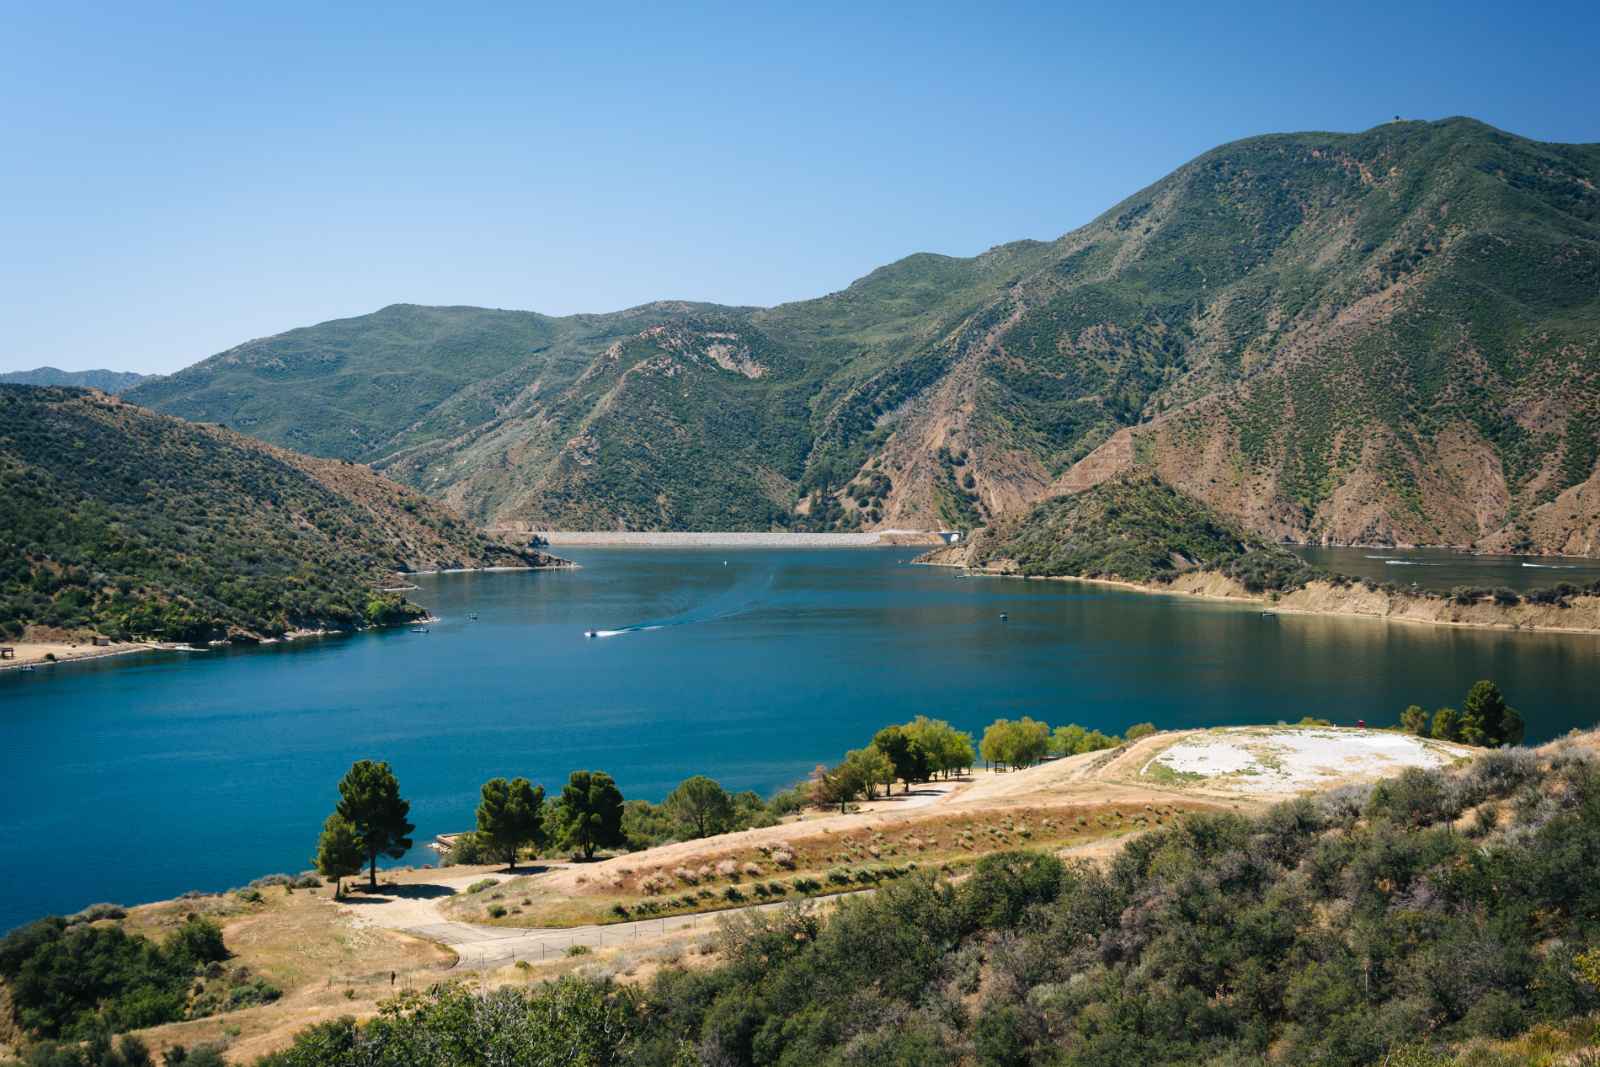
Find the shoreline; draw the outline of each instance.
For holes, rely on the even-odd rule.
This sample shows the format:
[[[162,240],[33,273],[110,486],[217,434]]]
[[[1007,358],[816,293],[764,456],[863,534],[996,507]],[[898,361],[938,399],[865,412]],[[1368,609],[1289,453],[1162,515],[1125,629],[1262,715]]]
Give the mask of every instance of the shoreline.
[[[422,576],[448,574],[533,572],[551,570],[580,569],[580,565],[568,560],[560,563],[540,566],[508,566],[470,567],[417,570],[402,572],[405,576]],[[387,592],[413,590],[419,587],[413,585],[381,590]]]
[[[1579,560],[1591,563],[1600,563],[1600,557],[1596,557],[1557,552],[1520,552],[1477,549],[1470,544],[1406,544],[1402,545],[1353,542],[1349,543],[1326,543],[1311,541],[1280,540],[1270,542],[1286,549],[1306,548],[1311,549],[1347,549],[1393,553],[1427,551],[1441,551],[1456,552],[1476,558],[1505,559],[1560,559]]]
[[[9,644],[20,652],[30,648],[38,650],[36,655],[14,660],[0,661],[0,671],[33,670],[141,652],[199,654],[233,648],[265,647],[310,639],[344,637],[359,633],[397,630],[412,626],[434,624],[441,621],[430,612],[426,616],[391,625],[351,628],[297,629],[276,637],[265,637],[254,640],[242,639],[224,639],[210,642],[203,646],[163,642],[140,642],[120,643],[109,646],[77,646],[48,642],[17,641]],[[54,654],[55,660],[42,659],[45,653]]]
[[[19,659],[0,661],[0,671],[10,671],[48,667],[143,652],[177,651],[174,646],[152,643],[120,643],[109,646],[78,646],[46,642],[15,641],[0,643],[18,650]],[[36,656],[26,656],[25,650],[31,647],[41,649]],[[44,654],[54,654],[55,660],[43,659]]]
[[[560,546],[692,548],[696,547],[715,548],[811,547],[830,548],[849,548],[941,546],[947,543],[939,533],[931,531],[885,530],[847,533],[811,533],[776,531],[534,531],[553,548]]]
[[[1008,578],[1029,581],[1074,582],[1108,587],[1145,594],[1236,605],[1242,607],[1258,608],[1269,614],[1354,619],[1518,633],[1543,633],[1600,636],[1600,622],[1592,626],[1551,626],[1534,622],[1428,618],[1389,611],[1334,610],[1283,603],[1282,598],[1274,601],[1264,594],[1216,592],[1151,583],[1067,575],[1031,575],[971,569],[962,564],[915,560],[914,564],[962,571],[962,577]],[[1183,577],[1211,578],[1221,581],[1233,581],[1215,572],[1191,572]],[[1410,598],[1394,597],[1404,603],[1423,603]],[[1305,587],[1281,596],[1292,596],[1311,587]]]

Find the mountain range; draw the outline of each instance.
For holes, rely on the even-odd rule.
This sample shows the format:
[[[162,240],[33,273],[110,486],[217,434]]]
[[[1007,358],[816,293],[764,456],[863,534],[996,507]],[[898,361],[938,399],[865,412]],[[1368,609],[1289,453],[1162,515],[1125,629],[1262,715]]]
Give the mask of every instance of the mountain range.
[[[247,343],[127,392],[130,401],[318,455],[367,463],[482,522],[569,529],[970,528],[1119,475],[1150,473],[1262,538],[1334,543],[1455,544],[1488,549],[1592,553],[1600,539],[1600,146],[1540,143],[1463,118],[1387,124],[1359,134],[1303,133],[1255,137],[1210,151],[1057,240],[1007,243],[972,258],[914,254],[821,298],[766,309],[664,301],[610,314],[552,317],[521,311],[400,305]]]

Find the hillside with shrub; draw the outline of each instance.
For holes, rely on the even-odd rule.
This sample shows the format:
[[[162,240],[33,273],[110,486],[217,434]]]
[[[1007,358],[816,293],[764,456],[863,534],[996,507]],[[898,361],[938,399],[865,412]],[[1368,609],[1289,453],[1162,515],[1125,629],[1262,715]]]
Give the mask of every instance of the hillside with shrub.
[[[535,566],[551,558],[497,543],[420,494],[351,464],[296,455],[222,428],[193,424],[83,389],[0,385],[0,635],[15,638],[29,627],[67,633],[190,641],[278,636],[295,629],[354,628],[402,621],[422,613],[414,604],[380,590],[397,572],[459,566]]]
[[[972,258],[913,254],[824,297],[763,309],[663,301],[611,314],[553,318],[526,312],[402,305],[249,342],[131,391],[135,401],[188,418],[222,422],[285,447],[369,463],[482,521],[518,521],[562,529],[972,528],[1127,471],[1153,472],[1243,528],[1271,540],[1451,545],[1582,554],[1600,551],[1600,341],[1600,146],[1539,143],[1465,118],[1384,124],[1361,133],[1270,134],[1216,147],[1058,240],[1006,243]]]
[[[712,968],[668,967],[641,988],[590,977],[484,993],[450,985],[402,998],[380,1020],[320,1023],[263,1066],[471,1064],[566,1053],[594,1063],[774,1065],[869,1064],[1233,1065],[1317,1064],[1329,1067],[1550,1064],[1591,1045],[1600,1004],[1600,892],[1590,874],[1600,857],[1600,769],[1586,745],[1568,742],[1546,749],[1492,751],[1464,768],[1424,771],[1283,803],[1259,815],[1193,814],[1134,838],[1104,866],[1025,851],[991,854],[954,882],[929,869],[886,884],[825,914],[805,905],[742,915],[724,926]]]
[[[1151,476],[1118,476],[1081,492],[1044,501],[1019,518],[1002,521],[978,533],[967,548],[957,551],[971,567],[997,567],[1027,576],[1067,576],[1114,579],[1140,583],[1169,583],[1182,573],[1211,570],[1237,579],[1252,592],[1298,588],[1321,575],[1293,553],[1251,534],[1198,501]]]

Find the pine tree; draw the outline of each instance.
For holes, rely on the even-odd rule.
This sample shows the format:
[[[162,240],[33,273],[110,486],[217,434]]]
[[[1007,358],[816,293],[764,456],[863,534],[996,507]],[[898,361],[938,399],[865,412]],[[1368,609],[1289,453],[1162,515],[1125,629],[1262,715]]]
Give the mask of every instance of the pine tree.
[[[335,879],[336,898],[342,895],[342,878],[358,874],[364,864],[365,856],[360,839],[354,826],[337,812],[329,815],[319,836],[317,851],[314,861],[315,869],[325,877]]]
[[[413,846],[410,835],[415,828],[408,820],[409,803],[400,797],[397,780],[387,763],[363,760],[355,763],[339,784],[341,798],[335,811],[353,826],[369,865],[369,886],[376,888],[376,859],[380,854],[399,859]]]
[[[532,786],[528,779],[520,777],[510,781],[501,777],[492,779],[482,786],[480,803],[477,809],[477,833],[491,851],[505,858],[508,869],[514,869],[519,850],[527,845],[541,850],[546,843],[543,816],[544,788]]]
[[[624,838],[622,831],[623,797],[610,775],[603,772],[574,771],[563,789],[560,803],[564,842],[581,850],[585,859],[592,859],[596,848],[622,844]]]

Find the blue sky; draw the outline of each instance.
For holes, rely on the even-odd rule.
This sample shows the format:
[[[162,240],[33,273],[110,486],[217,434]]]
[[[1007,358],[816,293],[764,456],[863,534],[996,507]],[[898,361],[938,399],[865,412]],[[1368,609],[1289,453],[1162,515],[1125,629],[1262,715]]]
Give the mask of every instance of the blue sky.
[[[1360,130],[1388,119],[1470,115],[1536,139],[1600,142],[1600,13],[1594,3],[1243,5],[1006,5],[609,5],[601,15],[523,4],[455,12],[450,5],[307,5],[21,4],[0,2],[0,371],[46,364],[169,372],[244,340],[397,302],[464,303],[562,313],[611,310],[663,297],[763,305],[835,291],[870,269],[918,250],[968,255],[1009,239],[1058,237],[1207,148],[1255,133],[1305,129]]]

